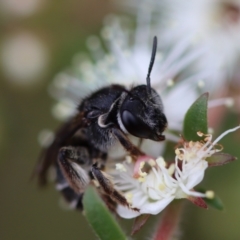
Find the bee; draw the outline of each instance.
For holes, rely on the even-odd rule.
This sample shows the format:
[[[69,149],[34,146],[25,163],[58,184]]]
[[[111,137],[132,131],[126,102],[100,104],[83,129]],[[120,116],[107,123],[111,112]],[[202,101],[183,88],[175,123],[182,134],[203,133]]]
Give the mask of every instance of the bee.
[[[146,85],[139,85],[127,90],[124,86],[116,84],[104,87],[94,92],[83,100],[78,106],[76,115],[70,119],[56,132],[54,141],[42,154],[37,170],[38,179],[40,185],[45,185],[47,181],[47,173],[51,165],[55,165],[56,173],[57,190],[61,191],[66,200],[74,207],[78,209],[82,209],[82,197],[87,186],[93,179],[99,184],[102,197],[108,204],[109,208],[113,209],[116,202],[129,207],[128,203],[124,196],[114,188],[110,180],[104,172],[109,147],[118,141],[132,158],[136,160],[138,156],[147,155],[130,141],[128,136],[132,135],[140,139],[149,139],[155,141],[161,141],[165,140],[163,132],[167,126],[167,120],[163,110],[162,100],[158,94],[151,86],[150,76],[155,59],[157,48],[157,38],[154,37],[153,42],[152,53],[146,79]]]

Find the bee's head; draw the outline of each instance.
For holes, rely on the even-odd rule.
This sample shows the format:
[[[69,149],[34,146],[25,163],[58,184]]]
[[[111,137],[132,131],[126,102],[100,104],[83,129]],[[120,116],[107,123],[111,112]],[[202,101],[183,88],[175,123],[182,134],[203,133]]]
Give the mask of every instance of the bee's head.
[[[154,37],[152,55],[148,71],[147,78],[147,85],[141,85],[134,88],[126,95],[120,106],[119,113],[121,122],[123,126],[121,127],[129,133],[137,137],[142,138],[150,139],[156,141],[160,141],[166,138],[161,134],[167,126],[167,120],[163,112],[163,105],[160,97],[155,90],[151,88],[150,81],[150,75],[151,71],[155,58],[157,46],[157,39],[158,38]]]
[[[120,107],[120,115],[121,121],[125,129],[131,134],[137,137],[142,138],[150,139],[156,141],[160,141],[165,139],[162,133],[167,126],[167,120],[163,112],[163,107],[161,99],[154,89],[151,89],[150,96],[147,90],[147,85],[141,85],[132,89],[129,94],[128,93]]]

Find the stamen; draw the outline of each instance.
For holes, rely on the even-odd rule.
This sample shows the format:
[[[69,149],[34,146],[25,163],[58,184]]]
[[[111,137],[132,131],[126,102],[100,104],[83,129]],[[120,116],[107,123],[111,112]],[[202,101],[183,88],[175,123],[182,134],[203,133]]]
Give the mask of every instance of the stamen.
[[[137,179],[140,183],[145,182],[145,177],[140,177]]]
[[[162,157],[160,157],[156,159],[156,161],[159,166],[160,168],[160,166],[165,167],[166,167],[166,163]]]
[[[204,135],[202,132],[198,131],[197,134],[200,138],[201,137]]]
[[[128,164],[132,163],[132,157],[130,156],[126,156],[126,161]]]
[[[208,136],[204,138],[204,141],[207,142],[212,139],[210,138],[212,137]]]
[[[151,158],[148,162],[148,164],[152,167],[156,166],[156,162],[152,159]]]
[[[172,176],[175,170],[175,165],[173,164],[171,164],[168,169],[169,176],[170,174]]]
[[[214,129],[209,127],[208,129],[208,133],[212,135],[214,133]]]
[[[202,80],[201,79],[198,83],[198,87],[201,88],[203,88],[205,86],[205,82]]]
[[[230,129],[221,134],[212,144],[213,145],[214,145],[226,135],[231,132],[233,132],[239,129],[240,127],[240,126],[238,126],[232,129]]]
[[[180,186],[183,192],[190,196],[199,197],[206,197],[206,194],[198,192],[188,190],[185,185],[181,182],[180,182],[179,186]]]
[[[138,173],[140,177],[144,177],[148,174],[146,172],[142,172],[142,168],[143,168],[145,164],[146,163],[142,161],[140,164],[139,168]]]
[[[209,101],[208,107],[210,108],[224,105],[227,107],[232,107],[234,104],[234,99],[229,97],[230,98],[221,98]]]
[[[168,87],[172,87],[174,84],[174,83],[173,79],[168,79],[166,84],[167,84]]]
[[[181,148],[182,149],[178,148],[175,150],[175,153],[179,160],[183,160],[184,158],[184,156],[185,150]]]
[[[210,191],[206,191],[205,195],[206,193],[206,198],[211,199],[213,199],[215,195],[215,193],[214,192],[209,190]]]

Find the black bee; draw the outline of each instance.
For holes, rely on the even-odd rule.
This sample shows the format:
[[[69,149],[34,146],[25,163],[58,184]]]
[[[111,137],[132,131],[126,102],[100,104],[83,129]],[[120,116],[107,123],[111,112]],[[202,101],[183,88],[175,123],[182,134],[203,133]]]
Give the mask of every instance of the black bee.
[[[119,192],[115,190],[110,181],[103,173],[108,149],[115,141],[119,141],[125,150],[135,159],[140,156],[145,154],[129,140],[128,135],[132,135],[141,139],[150,139],[156,141],[162,141],[166,138],[162,134],[167,126],[167,120],[163,112],[163,105],[160,97],[155,90],[151,88],[150,79],[150,74],[154,63],[157,46],[157,38],[154,36],[152,54],[148,71],[146,85],[140,85],[128,90],[123,85],[111,85],[100,89],[84,99],[77,108],[78,112],[75,116],[63,125],[56,134],[55,139],[42,155],[37,171],[40,186],[46,183],[47,171],[51,165],[55,165],[57,174],[57,188],[61,191],[68,202],[80,209],[82,208],[81,201],[82,196],[86,187],[91,180],[96,180],[100,186],[102,197],[113,206],[115,201],[128,206],[126,199]]]

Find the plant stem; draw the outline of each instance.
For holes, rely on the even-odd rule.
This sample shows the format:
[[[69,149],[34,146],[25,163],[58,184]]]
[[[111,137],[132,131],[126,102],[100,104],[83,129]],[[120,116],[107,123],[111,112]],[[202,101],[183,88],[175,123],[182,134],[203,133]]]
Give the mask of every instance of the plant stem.
[[[160,224],[157,229],[157,230],[153,239],[156,240],[171,240],[175,234],[178,230],[179,220],[180,222],[180,217],[182,210],[183,201],[179,201],[179,200],[170,204],[164,211],[161,219]]]

